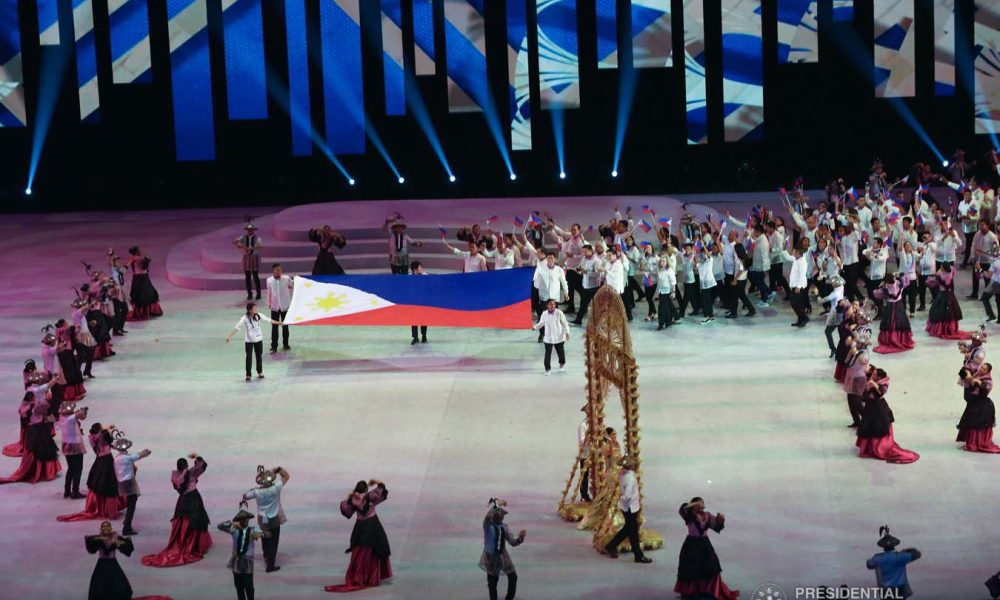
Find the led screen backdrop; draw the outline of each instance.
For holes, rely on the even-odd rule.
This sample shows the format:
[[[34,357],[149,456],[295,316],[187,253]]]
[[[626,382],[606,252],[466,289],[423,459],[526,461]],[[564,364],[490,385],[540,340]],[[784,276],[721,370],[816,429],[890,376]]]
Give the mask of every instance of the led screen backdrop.
[[[1000,7],[993,3],[979,3],[976,8],[974,32],[976,53],[975,63],[975,133],[991,135],[995,138],[1000,128],[1000,30]]]
[[[819,63],[819,17],[824,9],[833,23],[830,35],[871,29],[865,59],[873,76],[870,93],[877,98],[916,97],[918,73],[933,74],[934,96],[956,94],[956,55],[973,51],[956,36],[956,0],[929,0],[919,13],[917,0],[872,0],[869,24],[859,23],[852,0],[777,0],[768,12],[762,0],[630,0],[595,0],[583,9],[578,0],[508,0],[488,5],[486,0],[380,0],[365,13],[372,24],[362,28],[362,0],[281,0],[276,6],[262,0],[25,0],[0,4],[0,124],[4,128],[30,126],[25,96],[40,76],[24,70],[24,40],[44,52],[62,52],[73,61],[65,76],[74,78],[79,119],[98,127],[108,109],[102,85],[156,84],[170,93],[172,132],[177,161],[215,160],[218,131],[216,115],[231,121],[288,119],[288,155],[366,154],[370,118],[408,117],[407,97],[409,76],[447,93],[427,95],[428,113],[446,120],[449,113],[475,113],[487,121],[493,139],[517,151],[532,151],[541,132],[534,129],[532,106],[560,110],[582,107],[581,68],[607,71],[601,85],[616,81],[616,70],[683,67],[684,112],[675,116],[685,129],[688,145],[765,140],[765,63],[784,65],[783,78],[803,63]],[[1000,4],[980,1],[975,4],[974,52],[975,132],[995,136],[1000,114]],[[169,74],[169,82],[154,82],[153,31],[164,39],[170,62],[156,73]],[[371,107],[378,115],[365,114],[365,82],[384,91],[384,106]],[[919,55],[933,65],[917,65],[916,34],[923,26],[934,43]],[[287,52],[264,45],[267,27],[281,27]],[[595,54],[596,64],[580,65],[581,30],[596,38],[583,45]],[[631,43],[632,65],[622,65],[619,43]],[[674,28],[683,38],[683,60],[674,56]],[[364,47],[371,47],[382,60],[362,61]],[[21,23],[23,15],[37,16],[37,30]],[[778,53],[765,57],[766,35]],[[98,72],[111,72],[111,82],[98,82]],[[287,70],[287,91],[267,87],[281,84]],[[99,55],[103,43],[110,43],[110,57]],[[108,22],[108,31],[95,31],[95,22]],[[213,90],[225,90],[224,98],[214,98]],[[504,22],[487,24],[487,14]],[[282,61],[288,69],[268,70]],[[706,40],[706,17],[712,37]]]
[[[915,95],[916,87],[916,51],[914,23],[914,0],[876,0],[874,4],[874,74],[875,92],[878,97],[911,97]]]
[[[764,111],[763,54],[761,16],[761,4],[759,0],[722,0],[723,99],[725,141],[730,142],[736,141],[761,139],[763,135]]]
[[[16,3],[10,2],[0,3],[0,22],[12,25],[7,27],[0,28],[0,127],[18,127],[27,124],[23,86],[21,56],[21,47],[18,16]]]

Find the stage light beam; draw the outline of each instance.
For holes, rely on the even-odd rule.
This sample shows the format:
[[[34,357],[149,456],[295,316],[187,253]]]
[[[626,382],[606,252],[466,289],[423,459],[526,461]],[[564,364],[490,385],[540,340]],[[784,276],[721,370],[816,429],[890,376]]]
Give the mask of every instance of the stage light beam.
[[[617,169],[613,170],[612,169],[611,176],[612,178],[616,178],[618,177],[618,173]]]
[[[405,179],[403,176],[399,176],[398,178],[398,182],[399,184],[403,184],[405,183]]]
[[[449,181],[452,183],[456,182],[457,179],[455,175],[449,175]]]
[[[517,175],[513,172],[511,172],[509,177],[511,181],[515,181],[517,179]]]
[[[562,179],[566,179],[566,174],[563,170],[561,173],[560,171],[559,178]]]
[[[28,196],[32,195],[32,189],[29,187],[25,189],[25,195]]]

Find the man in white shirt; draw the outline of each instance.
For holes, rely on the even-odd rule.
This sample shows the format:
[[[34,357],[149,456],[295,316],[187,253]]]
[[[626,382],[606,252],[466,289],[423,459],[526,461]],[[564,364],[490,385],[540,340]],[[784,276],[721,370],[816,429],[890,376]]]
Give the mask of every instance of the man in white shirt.
[[[676,280],[676,274],[674,269],[670,263],[668,257],[664,256],[659,259],[657,277],[657,290],[659,294],[658,319],[657,332],[668,327],[673,323],[674,319],[673,297],[675,296]]]
[[[863,255],[870,260],[870,267],[869,278],[866,284],[868,296],[875,304],[877,308],[876,316],[880,316],[883,304],[883,302],[875,297],[874,293],[881,285],[885,277],[887,261],[888,261],[888,250],[885,246],[881,238],[875,237],[871,248],[864,250]]]
[[[274,263],[272,267],[272,275],[267,279],[266,283],[270,316],[272,320],[270,350],[271,354],[277,352],[279,322],[283,322],[290,306],[293,288],[293,280],[288,276],[283,274],[283,269],[281,263]],[[289,325],[283,325],[281,329],[282,333],[283,350],[289,350]]]
[[[714,297],[717,284],[714,273],[714,262],[712,254],[707,250],[696,254],[696,258],[700,284],[700,299],[702,311],[704,318],[701,322],[702,325],[714,322]]]
[[[573,323],[576,325],[582,325],[582,320],[586,315],[589,304],[601,284],[600,261],[594,255],[593,247],[586,243],[583,247],[584,256],[578,268],[581,275],[581,303]]]
[[[608,260],[606,271],[606,283],[616,291],[620,296],[625,307],[626,314],[628,322],[633,319],[631,310],[633,302],[631,291],[627,289],[626,283],[627,273],[625,262],[628,259],[623,258],[620,247],[614,247],[607,252]]]
[[[972,239],[979,228],[980,206],[980,202],[974,198],[971,189],[966,189],[963,193],[963,199],[959,202],[957,210],[957,218],[961,223],[965,241],[965,247],[962,268],[968,266],[972,249]]]
[[[979,288],[980,272],[985,271],[992,261],[992,253],[994,246],[999,242],[996,234],[992,231],[989,223],[985,221],[979,221],[979,230],[972,239],[972,250],[973,258],[979,268],[973,270],[972,291],[968,299],[977,299],[979,295]]]
[[[533,279],[533,283],[538,295],[537,313],[541,316],[544,312],[549,300],[553,300],[557,302],[565,302],[568,298],[568,286],[564,269],[556,264],[556,254],[552,251],[548,251],[544,262],[536,268]],[[545,332],[543,328],[539,333],[538,340],[540,344],[543,340]]]
[[[636,563],[647,564],[653,561],[649,558],[644,556],[640,541],[638,520],[640,509],[640,492],[635,470],[638,465],[636,459],[631,456],[624,456],[619,463],[621,467],[619,508],[624,516],[625,524],[616,534],[605,547],[607,554],[612,558],[618,558],[618,546],[627,538],[630,543]]]
[[[249,490],[243,495],[243,499],[248,501],[252,499],[256,499],[259,526],[264,531],[269,533],[271,537],[264,537],[262,543],[262,549],[266,565],[266,572],[280,571],[280,566],[275,565],[278,546],[280,539],[280,527],[286,520],[281,505],[281,492],[291,476],[281,467],[276,467],[272,470],[266,470],[258,466],[257,482],[260,487]]]
[[[756,224],[753,229],[753,238],[752,261],[748,276],[759,292],[761,299],[761,306],[767,307],[776,295],[768,286],[765,280],[765,273],[770,270],[770,246],[762,225]]]
[[[463,257],[463,272],[466,273],[478,272],[487,270],[487,262],[485,257],[480,253],[479,246],[475,241],[468,242],[468,251],[462,251],[450,245],[442,235],[442,242],[455,254]]]
[[[79,492],[83,464],[83,460],[86,449],[81,424],[87,417],[88,411],[87,407],[77,408],[74,403],[63,403],[60,409],[61,421],[60,419],[61,449],[67,461],[67,471],[64,484],[64,498],[81,499],[86,497]]]
[[[919,305],[916,310],[921,311],[925,310],[925,304],[926,292],[929,286],[926,285],[927,278],[935,274],[937,270],[936,259],[936,246],[931,231],[925,229],[921,235],[921,243],[916,246],[918,257],[918,285]],[[932,299],[937,296],[937,287],[930,287]]]
[[[127,453],[132,444],[129,440],[118,437],[112,443],[112,447],[120,453],[114,459],[114,466],[118,483],[118,491],[120,496],[124,496],[128,502],[123,526],[122,535],[135,535],[132,524],[140,491],[135,477],[136,471],[134,463],[150,455],[152,451],[145,449],[138,453]]]
[[[784,291],[786,300],[790,299],[789,283],[785,278],[783,273],[784,263],[783,254],[785,253],[786,239],[784,232],[784,228],[778,229],[773,221],[767,223],[765,230],[768,236],[770,265],[769,270],[769,280],[771,289],[776,291],[780,289]]]
[[[557,239],[560,246],[560,253],[564,259],[563,264],[565,270],[569,292],[569,300],[566,312],[575,313],[575,299],[576,293],[582,295],[582,274],[578,271],[583,259],[583,246],[587,243],[583,237],[581,226],[575,222],[571,227],[569,232],[557,227],[553,221],[552,225],[551,234]]]
[[[544,363],[544,375],[549,376],[551,369],[551,356],[553,347],[556,351],[559,362],[559,372],[565,372],[565,357],[564,344],[569,338],[568,323],[564,313],[557,308],[557,300],[553,298],[548,300],[546,310],[542,312],[538,321],[533,327],[544,335],[543,341],[545,346]]]
[[[803,327],[810,321],[806,311],[809,305],[808,293],[807,260],[801,248],[794,248],[792,254],[782,250],[782,256],[784,260],[792,262],[788,283],[791,302],[792,307],[797,317],[797,322],[790,324],[795,327]]]

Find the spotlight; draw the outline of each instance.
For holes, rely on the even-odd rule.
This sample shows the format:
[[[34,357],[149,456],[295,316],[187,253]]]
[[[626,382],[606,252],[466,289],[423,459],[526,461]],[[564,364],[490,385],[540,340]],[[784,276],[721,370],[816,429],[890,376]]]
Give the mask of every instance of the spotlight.
[[[348,181],[348,182],[350,186],[354,186],[356,182],[355,179],[351,178]]]
[[[559,177],[561,179],[565,179],[566,177],[566,173],[564,172],[560,172]]]
[[[517,179],[517,175],[515,173],[511,172],[510,175],[510,180],[514,181],[515,180]]]
[[[405,179],[403,176],[399,176],[398,178],[398,182],[399,184],[403,184],[405,183]]]
[[[24,192],[26,196],[30,196],[32,194],[32,190],[31,187],[27,187]]]
[[[452,175],[449,176],[449,181],[453,183],[457,180],[456,176],[452,174]]]
[[[618,172],[615,168],[615,170],[612,170],[611,175],[614,179],[615,178],[618,176]]]
[[[949,165],[949,161],[945,160],[944,160],[942,164],[943,164],[943,167],[947,168]]]

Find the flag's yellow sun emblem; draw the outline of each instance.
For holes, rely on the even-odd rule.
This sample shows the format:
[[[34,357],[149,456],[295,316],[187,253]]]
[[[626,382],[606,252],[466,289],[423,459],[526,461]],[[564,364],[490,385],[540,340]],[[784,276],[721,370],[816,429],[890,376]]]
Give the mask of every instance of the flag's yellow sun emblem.
[[[329,292],[325,297],[318,298],[313,301],[313,307],[318,310],[325,311],[336,310],[350,303],[346,294],[334,294],[333,292]]]

